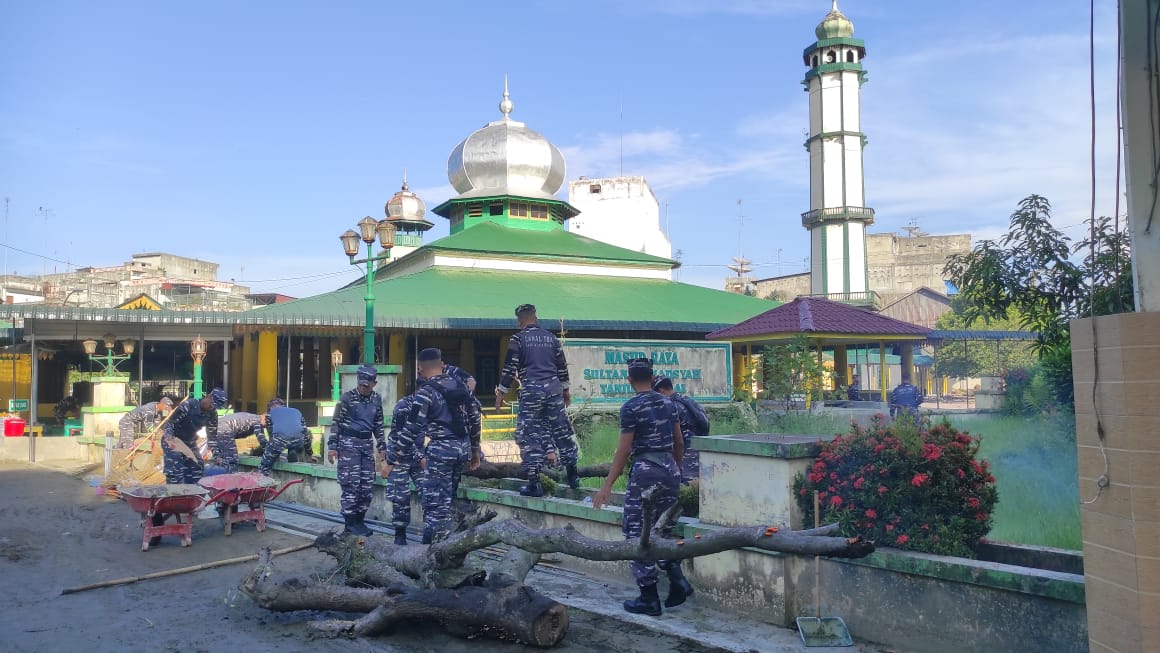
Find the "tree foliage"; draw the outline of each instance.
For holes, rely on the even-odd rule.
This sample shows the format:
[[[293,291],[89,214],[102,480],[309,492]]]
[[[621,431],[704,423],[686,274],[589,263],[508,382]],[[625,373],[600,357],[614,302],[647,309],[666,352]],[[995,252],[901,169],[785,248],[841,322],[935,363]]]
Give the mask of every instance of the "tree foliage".
[[[761,355],[762,377],[767,398],[785,400],[787,409],[793,405],[792,398],[796,395],[804,395],[808,393],[819,393],[822,387],[825,369],[816,352],[811,350],[808,337],[799,334],[791,341],[765,347]]]
[[[998,342],[966,341],[962,342],[948,342],[939,348],[934,366],[935,374],[955,378],[963,378],[984,375],[998,375],[1001,371],[1034,365],[1036,358],[1026,341],[1004,341]],[[1012,308],[1005,317],[971,321],[967,316],[968,307],[966,298],[956,296],[951,302],[951,310],[941,316],[936,324],[936,329],[949,330],[969,330],[973,328],[980,328],[988,330],[1021,330],[1021,318],[1016,310]]]
[[[1033,348],[1042,367],[1058,390],[1060,400],[1068,402],[1071,391],[1071,367],[1069,323],[1077,318],[1132,310],[1132,283],[1129,242],[1127,233],[1117,233],[1110,218],[1102,217],[1088,222],[1089,236],[1071,247],[1069,238],[1052,224],[1050,202],[1042,196],[1031,195],[1021,201],[1011,216],[1009,232],[997,241],[983,240],[970,253],[951,256],[943,271],[959,288],[963,317],[969,325],[981,320],[997,320],[1018,314],[1020,327],[1037,333]]]

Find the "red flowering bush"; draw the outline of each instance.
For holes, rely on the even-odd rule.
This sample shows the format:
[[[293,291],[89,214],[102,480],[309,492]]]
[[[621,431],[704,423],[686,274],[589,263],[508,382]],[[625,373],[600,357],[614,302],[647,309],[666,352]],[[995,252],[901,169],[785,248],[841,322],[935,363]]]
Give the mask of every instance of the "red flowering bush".
[[[987,461],[977,460],[978,440],[943,423],[922,430],[885,424],[879,415],[866,430],[854,424],[851,432],[824,443],[818,458],[806,474],[796,477],[793,488],[807,526],[813,524],[813,491],[818,490],[823,523],[838,522],[846,536],[858,535],[888,546],[946,555],[974,558],[973,547],[991,529],[993,509],[999,498]]]

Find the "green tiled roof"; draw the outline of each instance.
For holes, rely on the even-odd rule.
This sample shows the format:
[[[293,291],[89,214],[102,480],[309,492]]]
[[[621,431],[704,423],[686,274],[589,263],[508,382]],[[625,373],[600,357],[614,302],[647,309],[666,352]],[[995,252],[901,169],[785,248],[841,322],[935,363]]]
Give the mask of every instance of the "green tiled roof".
[[[664,330],[702,333],[739,322],[777,306],[771,301],[665,280],[434,267],[408,276],[375,281],[375,322],[377,327],[418,328],[506,329],[515,327],[514,307],[522,303],[535,303],[542,322],[555,326],[562,319],[567,329],[612,330]],[[364,317],[364,287],[360,285],[313,297],[263,307],[246,313],[246,324],[324,326],[363,326]],[[482,225],[466,231],[480,231]]]
[[[667,269],[678,265],[673,260],[619,247],[560,229],[539,231],[512,228],[490,223],[482,223],[455,234],[432,242],[421,249],[442,252],[463,252],[473,254],[493,254],[526,259],[550,259],[568,261],[630,264],[636,267],[662,268]]]

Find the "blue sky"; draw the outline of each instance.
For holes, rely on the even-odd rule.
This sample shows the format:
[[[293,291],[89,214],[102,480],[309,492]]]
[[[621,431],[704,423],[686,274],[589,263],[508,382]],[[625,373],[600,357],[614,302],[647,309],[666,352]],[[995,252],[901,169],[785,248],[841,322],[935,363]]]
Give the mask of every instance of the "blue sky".
[[[332,289],[356,277],[336,238],[365,214],[380,218],[406,167],[412,188],[432,207],[453,194],[446,178],[446,155],[467,135],[497,117],[504,75],[509,74],[515,117],[558,144],[568,160],[568,179],[616,174],[622,172],[645,175],[667,212],[671,238],[684,263],[679,280],[719,288],[741,240],[759,278],[802,271],[810,249],[799,215],[809,209],[807,154],[802,146],[807,120],[801,56],[830,0],[612,0],[516,2],[80,2],[0,0],[0,195],[10,198],[3,242],[39,257],[8,249],[7,270],[28,273],[118,264],[135,252],[161,250],[220,262],[221,274],[265,291],[305,296]],[[878,214],[872,232],[898,231],[913,220],[927,233],[971,233],[977,238],[1001,235],[1019,198],[1038,192],[1054,202],[1056,224],[1076,236],[1089,210],[1088,2],[1079,0],[980,0],[968,3],[844,0],[840,4],[867,45],[868,82],[862,89],[867,198]],[[1116,22],[1114,1],[1097,0],[1098,214],[1114,212]],[[433,215],[433,238],[447,234],[446,221]],[[738,199],[745,219],[739,233]]]

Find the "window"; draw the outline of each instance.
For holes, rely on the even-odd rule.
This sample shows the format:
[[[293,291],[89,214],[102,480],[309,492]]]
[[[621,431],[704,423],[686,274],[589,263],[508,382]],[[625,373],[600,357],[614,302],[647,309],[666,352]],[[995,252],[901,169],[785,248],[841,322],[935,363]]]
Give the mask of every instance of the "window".
[[[548,220],[548,210],[546,205],[538,204],[531,204],[529,207],[529,218],[536,220]]]
[[[589,188],[590,194],[599,194],[603,191],[600,184],[591,184]]]
[[[855,63],[855,54],[853,50],[847,52],[846,57],[846,61],[849,63]]]
[[[828,63],[836,63],[836,54],[832,49],[825,54],[827,64]]]
[[[493,203],[489,205],[489,216],[503,216],[503,203]]]
[[[509,216],[514,217],[527,217],[529,213],[529,206],[527,203],[519,202],[511,202],[510,207]]]
[[[815,55],[811,57],[811,66],[816,68],[819,64],[819,60],[817,55]]]
[[[482,204],[476,203],[468,205],[467,210],[467,217],[482,217],[483,213],[483,209]]]

